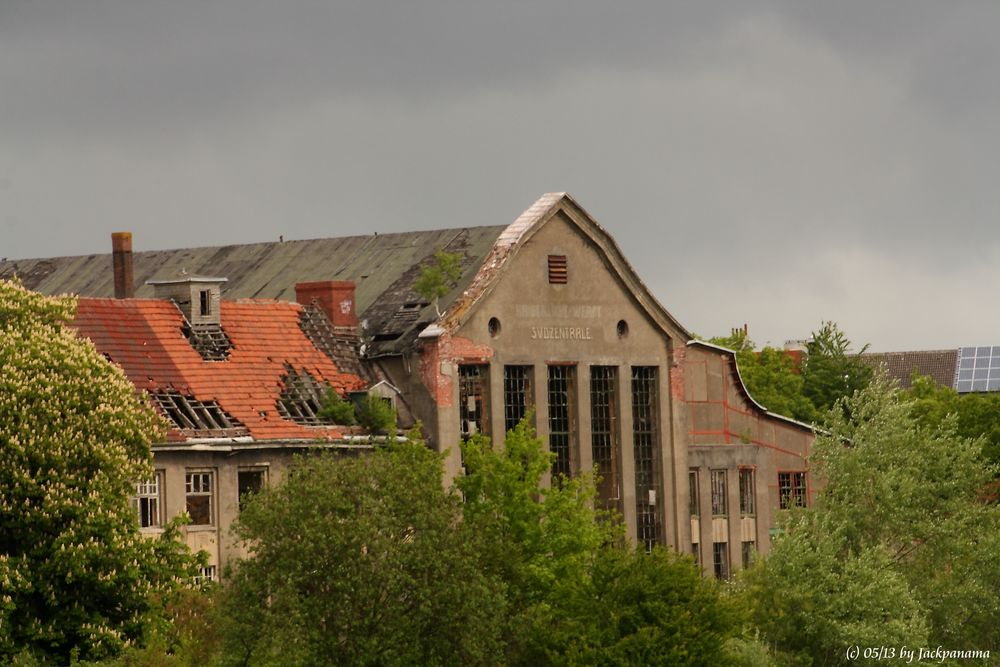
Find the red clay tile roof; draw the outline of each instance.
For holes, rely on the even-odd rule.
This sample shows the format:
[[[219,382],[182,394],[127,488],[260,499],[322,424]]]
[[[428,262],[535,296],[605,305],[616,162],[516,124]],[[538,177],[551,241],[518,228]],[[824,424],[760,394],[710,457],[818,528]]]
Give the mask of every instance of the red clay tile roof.
[[[221,310],[222,325],[233,346],[227,361],[205,361],[182,334],[183,316],[174,304],[165,300],[80,298],[74,327],[84,336],[92,340],[98,350],[124,369],[127,376],[138,388],[151,392],[172,389],[200,401],[216,401],[219,407],[244,425],[254,440],[336,439],[345,433],[341,427],[307,427],[281,417],[275,404],[282,390],[280,383],[287,363],[299,371],[305,369],[321,382],[327,382],[340,393],[362,389],[366,385],[358,376],[340,372],[332,360],[313,345],[299,326],[299,315],[303,306],[294,303],[259,300],[222,301]],[[182,439],[174,429],[169,436],[170,440]]]

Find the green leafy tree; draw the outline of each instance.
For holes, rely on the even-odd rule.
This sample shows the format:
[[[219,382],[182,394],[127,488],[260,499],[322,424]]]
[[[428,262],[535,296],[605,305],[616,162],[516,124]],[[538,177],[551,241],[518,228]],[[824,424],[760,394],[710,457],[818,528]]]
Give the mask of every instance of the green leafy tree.
[[[373,435],[379,433],[393,433],[396,427],[396,413],[389,401],[379,396],[367,393],[355,406],[355,412],[358,423],[364,428],[366,432]]]
[[[861,355],[868,349],[867,344],[857,353],[850,353],[851,342],[834,322],[823,322],[818,331],[812,333],[812,338],[807,344],[807,355],[801,372],[803,383],[803,393],[821,414],[826,413],[839,399],[852,396],[855,392],[865,388],[872,381],[874,370],[862,360]]]
[[[542,484],[553,459],[541,440],[535,436],[525,419],[507,435],[503,449],[494,449],[485,436],[474,436],[462,448],[467,475],[455,481],[465,496],[464,521],[481,541],[481,569],[505,585],[508,611],[503,626],[506,662],[513,665],[594,664],[720,664],[726,637],[739,625],[711,582],[702,579],[691,560],[656,550],[650,556],[625,545],[620,523],[612,516],[594,510],[595,482],[592,474],[557,479],[550,487]]]
[[[957,434],[953,417],[927,428],[912,415],[912,406],[880,378],[830,410],[826,428],[816,439],[811,460],[814,478],[826,480],[814,507],[791,512],[768,557],[748,574],[747,588],[758,628],[778,648],[810,659],[816,664],[846,664],[845,645],[957,646],[995,650],[1000,640],[995,630],[1000,624],[1000,528],[1000,508],[979,502],[978,493],[991,474],[980,458],[980,444]]]
[[[331,422],[340,425],[349,426],[356,423],[355,410],[351,402],[343,400],[331,387],[327,392],[324,398],[324,402],[317,413],[317,417],[322,420]]]
[[[227,663],[244,665],[395,665],[495,664],[501,652],[496,622],[505,616],[501,587],[478,569],[477,538],[460,519],[460,499],[443,488],[441,458],[418,441],[393,444],[363,457],[314,456],[300,460],[280,486],[263,490],[248,503],[235,527],[252,556],[238,564],[223,599]]]
[[[442,249],[436,252],[434,262],[422,267],[420,275],[413,285],[413,289],[416,293],[433,302],[438,316],[442,316],[438,306],[439,300],[448,294],[451,289],[456,285],[462,273],[461,260],[463,255],[456,253],[450,253]]]
[[[16,283],[0,280],[0,448],[0,660],[10,662],[16,654],[64,664],[72,658],[100,659],[118,654],[131,642],[142,641],[157,613],[157,600],[167,600],[196,565],[171,529],[161,541],[141,537],[129,499],[137,481],[152,476],[149,442],[162,436],[162,422],[120,370],[105,360],[88,341],[78,338],[67,324],[75,315],[74,298],[49,298],[27,291]]]
[[[804,392],[804,382],[794,359],[786,351],[767,346],[757,352],[753,343],[742,330],[735,330],[730,336],[712,338],[710,342],[735,351],[739,371],[750,395],[758,402],[769,410],[805,422],[815,422],[819,416],[819,412]]]
[[[956,432],[962,437],[981,439],[983,458],[996,469],[1000,469],[1000,393],[976,393],[960,394],[951,388],[938,386],[931,377],[914,375],[911,387],[903,396],[910,401],[912,413],[919,423],[928,428],[940,426],[950,415],[954,415]],[[996,484],[990,484],[992,499],[996,500]]]

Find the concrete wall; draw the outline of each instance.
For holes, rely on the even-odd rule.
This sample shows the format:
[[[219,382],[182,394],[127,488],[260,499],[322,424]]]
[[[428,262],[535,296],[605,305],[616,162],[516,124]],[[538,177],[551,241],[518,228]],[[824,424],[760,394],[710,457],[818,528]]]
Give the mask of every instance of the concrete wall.
[[[658,368],[658,409],[657,505],[663,542],[673,545],[685,543],[688,530],[686,496],[678,497],[676,477],[687,469],[685,445],[675,439],[670,387],[672,339],[648,317],[633,295],[608,266],[605,252],[568,219],[558,216],[543,225],[507,262],[493,289],[480,300],[456,332],[427,343],[421,358],[422,379],[435,403],[440,445],[451,452],[446,465],[450,476],[460,473],[460,457],[456,445],[460,436],[458,368],[460,364],[481,364],[489,367],[490,434],[501,447],[504,437],[503,371],[505,364],[534,367],[535,420],[539,436],[548,437],[547,366],[557,364],[575,364],[575,434],[569,454],[573,471],[592,468],[590,394],[590,366],[612,366],[617,368],[618,435],[620,444],[621,508],[629,535],[634,539],[636,532],[636,497],[632,425],[631,368],[639,365]],[[549,284],[548,255],[566,256],[568,276],[567,284]],[[628,333],[619,336],[618,323],[624,322]],[[500,325],[491,331],[490,320]]]
[[[730,572],[741,569],[741,542],[754,541],[758,553],[767,553],[780,504],[778,489],[778,473],[785,471],[808,471],[807,460],[814,436],[810,429],[766,414],[745,396],[736,371],[735,360],[727,353],[694,345],[687,348],[683,367],[682,410],[687,414],[688,466],[698,472],[700,486],[699,517],[692,520],[691,542],[699,544],[702,564],[706,572],[713,572],[712,543],[728,543]],[[712,517],[711,492],[711,474],[712,470],[726,470],[729,512],[723,517]],[[755,477],[755,513],[751,516],[741,516],[739,501],[739,468],[753,469]],[[807,472],[809,505],[816,490]]]

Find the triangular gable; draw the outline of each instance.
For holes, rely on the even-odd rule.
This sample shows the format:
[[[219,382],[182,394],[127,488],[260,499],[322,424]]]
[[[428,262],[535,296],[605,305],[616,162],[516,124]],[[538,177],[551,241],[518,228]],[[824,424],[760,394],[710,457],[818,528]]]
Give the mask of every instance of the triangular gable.
[[[455,329],[467,320],[478,303],[492,292],[510,264],[510,260],[526,242],[548,222],[558,216],[575,227],[601,253],[607,265],[625,286],[636,302],[656,325],[670,337],[686,341],[693,337],[655,298],[626,259],[615,241],[567,192],[545,193],[501,233],[473,280],[461,296],[451,303],[438,322],[427,329],[424,336],[431,336]]]

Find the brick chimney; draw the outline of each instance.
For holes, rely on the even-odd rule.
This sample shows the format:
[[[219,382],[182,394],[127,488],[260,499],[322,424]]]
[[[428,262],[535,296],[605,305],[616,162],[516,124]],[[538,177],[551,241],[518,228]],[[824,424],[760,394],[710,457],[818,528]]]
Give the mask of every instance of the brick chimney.
[[[126,299],[134,297],[133,258],[132,253],[132,232],[112,232],[114,287],[116,299]]]
[[[359,324],[355,308],[355,283],[351,281],[320,281],[316,282],[299,283],[295,286],[297,302],[303,305],[315,304],[324,312],[335,327],[344,327],[355,328]]]

